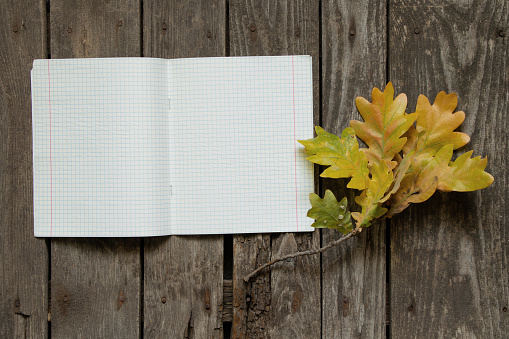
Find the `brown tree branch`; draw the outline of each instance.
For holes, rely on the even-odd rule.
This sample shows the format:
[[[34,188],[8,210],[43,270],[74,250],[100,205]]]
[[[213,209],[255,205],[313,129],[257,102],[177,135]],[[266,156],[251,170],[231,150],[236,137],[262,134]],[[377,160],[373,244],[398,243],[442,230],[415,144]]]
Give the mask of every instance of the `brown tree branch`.
[[[250,279],[255,276],[261,271],[266,268],[278,262],[283,261],[297,257],[301,256],[318,254],[323,252],[360,233],[361,229],[356,229],[351,232],[336,240],[322,247],[317,249],[313,249],[305,251],[293,253],[280,258],[275,259],[262,265],[248,275],[244,277],[244,282],[249,282]]]

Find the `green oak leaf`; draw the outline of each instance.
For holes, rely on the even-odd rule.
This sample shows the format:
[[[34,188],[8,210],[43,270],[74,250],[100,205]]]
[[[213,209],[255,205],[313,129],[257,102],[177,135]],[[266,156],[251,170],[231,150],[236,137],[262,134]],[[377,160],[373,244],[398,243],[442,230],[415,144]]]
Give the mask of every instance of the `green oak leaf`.
[[[306,159],[317,164],[330,166],[321,175],[322,177],[337,178],[352,178],[346,187],[362,190],[366,187],[366,182],[369,176],[368,164],[367,159],[365,154],[359,150],[359,145],[353,129],[349,127],[344,129],[340,138],[327,132],[320,127],[316,126],[317,137],[309,140],[299,140],[300,143],[306,147],[306,152],[311,155]]]
[[[312,207],[307,214],[308,217],[317,220],[311,225],[316,228],[327,228],[336,229],[342,233],[347,234],[352,231],[353,226],[350,220],[350,213],[347,208],[347,197],[343,198],[340,202],[337,201],[334,195],[330,190],[326,190],[323,200],[316,194],[312,192],[309,196]]]

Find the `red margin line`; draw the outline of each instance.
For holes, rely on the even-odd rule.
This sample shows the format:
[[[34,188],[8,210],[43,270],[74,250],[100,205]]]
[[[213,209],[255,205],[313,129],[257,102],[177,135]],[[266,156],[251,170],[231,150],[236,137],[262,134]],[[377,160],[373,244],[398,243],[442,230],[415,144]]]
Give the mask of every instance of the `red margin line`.
[[[299,231],[298,216],[298,199],[297,178],[297,156],[296,135],[296,122],[295,101],[295,87],[294,66],[294,58],[292,55],[292,74],[293,108],[293,116],[294,148],[294,156],[295,154],[294,160],[295,182],[295,186],[296,200],[295,198],[296,206],[296,216],[297,232]]]
[[[50,70],[49,59],[47,60],[48,80],[48,92],[49,114],[49,156],[50,178],[50,237],[52,237],[52,160],[51,129],[51,89],[50,74]]]

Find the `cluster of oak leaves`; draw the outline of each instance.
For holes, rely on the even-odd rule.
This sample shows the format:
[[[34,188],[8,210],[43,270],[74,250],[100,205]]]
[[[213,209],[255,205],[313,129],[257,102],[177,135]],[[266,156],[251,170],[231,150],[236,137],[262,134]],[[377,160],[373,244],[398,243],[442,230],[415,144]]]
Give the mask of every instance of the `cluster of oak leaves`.
[[[354,200],[361,208],[361,212],[349,212],[346,197],[339,202],[330,190],[326,191],[323,199],[313,193],[309,194],[312,207],[307,216],[316,220],[312,226],[319,228],[334,228],[345,234],[356,232],[370,225],[372,220],[383,216],[390,217],[402,211],[412,203],[418,203],[427,200],[437,191],[472,191],[488,187],[494,180],[490,174],[484,171],[487,164],[487,158],[471,157],[472,151],[460,155],[455,161],[451,161],[453,151],[467,144],[470,139],[467,134],[453,131],[465,120],[465,112],[453,112],[457,106],[457,95],[440,92],[432,105],[424,95],[419,96],[415,113],[405,114],[407,102],[406,94],[401,94],[394,98],[394,88],[390,82],[382,93],[377,87],[372,90],[372,103],[362,97],[356,98],[356,104],[364,122],[352,120],[349,126],[342,131],[341,138],[316,127],[317,138],[299,141],[306,149],[308,160],[314,163],[329,166],[320,176],[331,178],[352,178],[346,187],[362,191]],[[360,148],[356,136],[366,143],[367,148]],[[354,227],[351,217],[356,220]]]

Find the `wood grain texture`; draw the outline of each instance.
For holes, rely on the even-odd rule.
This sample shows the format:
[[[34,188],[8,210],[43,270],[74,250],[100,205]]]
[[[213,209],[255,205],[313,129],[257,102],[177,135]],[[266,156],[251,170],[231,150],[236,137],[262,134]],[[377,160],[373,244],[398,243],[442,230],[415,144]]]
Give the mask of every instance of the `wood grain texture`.
[[[355,98],[360,95],[370,100],[372,86],[377,86],[381,88],[385,87],[386,61],[386,12],[385,3],[378,1],[322,1],[322,127],[330,133],[339,134],[348,126],[351,119],[362,120],[355,107]],[[385,338],[385,288],[386,272],[385,225],[376,223],[356,237],[322,254],[322,308],[323,338]],[[336,195],[338,200],[347,195],[350,208],[355,208],[353,191],[345,189],[347,181],[330,180],[322,180],[322,190],[331,189]],[[322,244],[326,244],[340,237],[339,232],[332,230],[322,230]]]
[[[226,12],[225,1],[213,0],[174,0],[170,1],[156,0],[148,0],[143,2],[144,7],[143,30],[143,51],[145,56],[168,58],[204,57],[224,56],[226,48],[225,42],[226,32]]]
[[[223,266],[223,236],[172,236],[168,237],[145,239],[144,321],[144,334],[151,338],[222,338]],[[144,1],[144,55],[151,57],[174,58],[191,57],[224,56],[225,50],[226,15],[225,2],[200,0],[186,1],[158,1]]]
[[[145,239],[144,320],[144,334],[150,338],[222,338],[222,250],[222,236],[173,236],[168,237]]]
[[[509,10],[507,1],[424,1],[419,3],[407,1],[390,1],[390,78],[399,92],[403,91],[409,95],[409,112],[414,109],[418,94],[423,93],[431,99],[441,90],[458,93],[460,110],[466,111],[466,119],[461,130],[471,136],[471,141],[462,151],[474,148],[474,155],[488,156],[488,171],[495,176],[495,183],[485,190],[471,193],[436,193],[434,197],[419,206],[413,206],[395,218],[391,227],[391,293],[392,297],[391,320],[392,335],[396,338],[416,338],[433,336],[439,338],[503,338],[509,333],[509,276],[507,272],[509,253],[507,170],[509,166],[508,156],[509,60],[507,34],[509,26]]]
[[[52,239],[52,247],[51,266],[52,270],[51,291],[51,330],[52,338],[114,338],[118,337],[127,338],[139,338],[140,282],[139,239],[87,238],[81,239]]]
[[[140,243],[139,239],[86,238],[88,239],[53,239],[51,243],[51,270],[52,276],[51,287],[51,333],[53,338],[81,337],[86,338],[114,337],[131,338],[138,338],[140,325]],[[139,1],[130,0],[112,1],[51,1],[50,15],[51,33],[51,58],[141,56],[140,12]]]
[[[319,246],[319,232],[304,234],[285,233],[287,234],[240,236],[234,237],[233,309],[232,338],[298,338],[320,338],[320,263],[318,255],[299,258],[291,262],[280,263],[261,273],[248,284],[244,284],[243,277],[258,266],[276,257]],[[231,55],[268,55],[307,54],[313,57],[314,106],[315,124],[319,122],[318,96],[319,76],[318,69],[319,31],[318,2],[302,1],[236,1],[229,1],[230,45]]]
[[[81,0],[68,1],[58,0],[51,1],[50,14],[51,36],[50,49],[51,57],[56,58],[115,57],[113,56],[132,57],[141,56],[140,2],[133,0],[104,1],[96,0],[91,1]]]
[[[47,247],[44,239],[38,239],[33,236],[33,193],[32,150],[30,73],[33,59],[46,57],[46,12],[45,1],[4,1],[0,7],[0,16],[2,23],[0,30],[0,113],[0,295],[0,338],[45,338],[48,334],[47,314],[48,310],[48,258]]]

